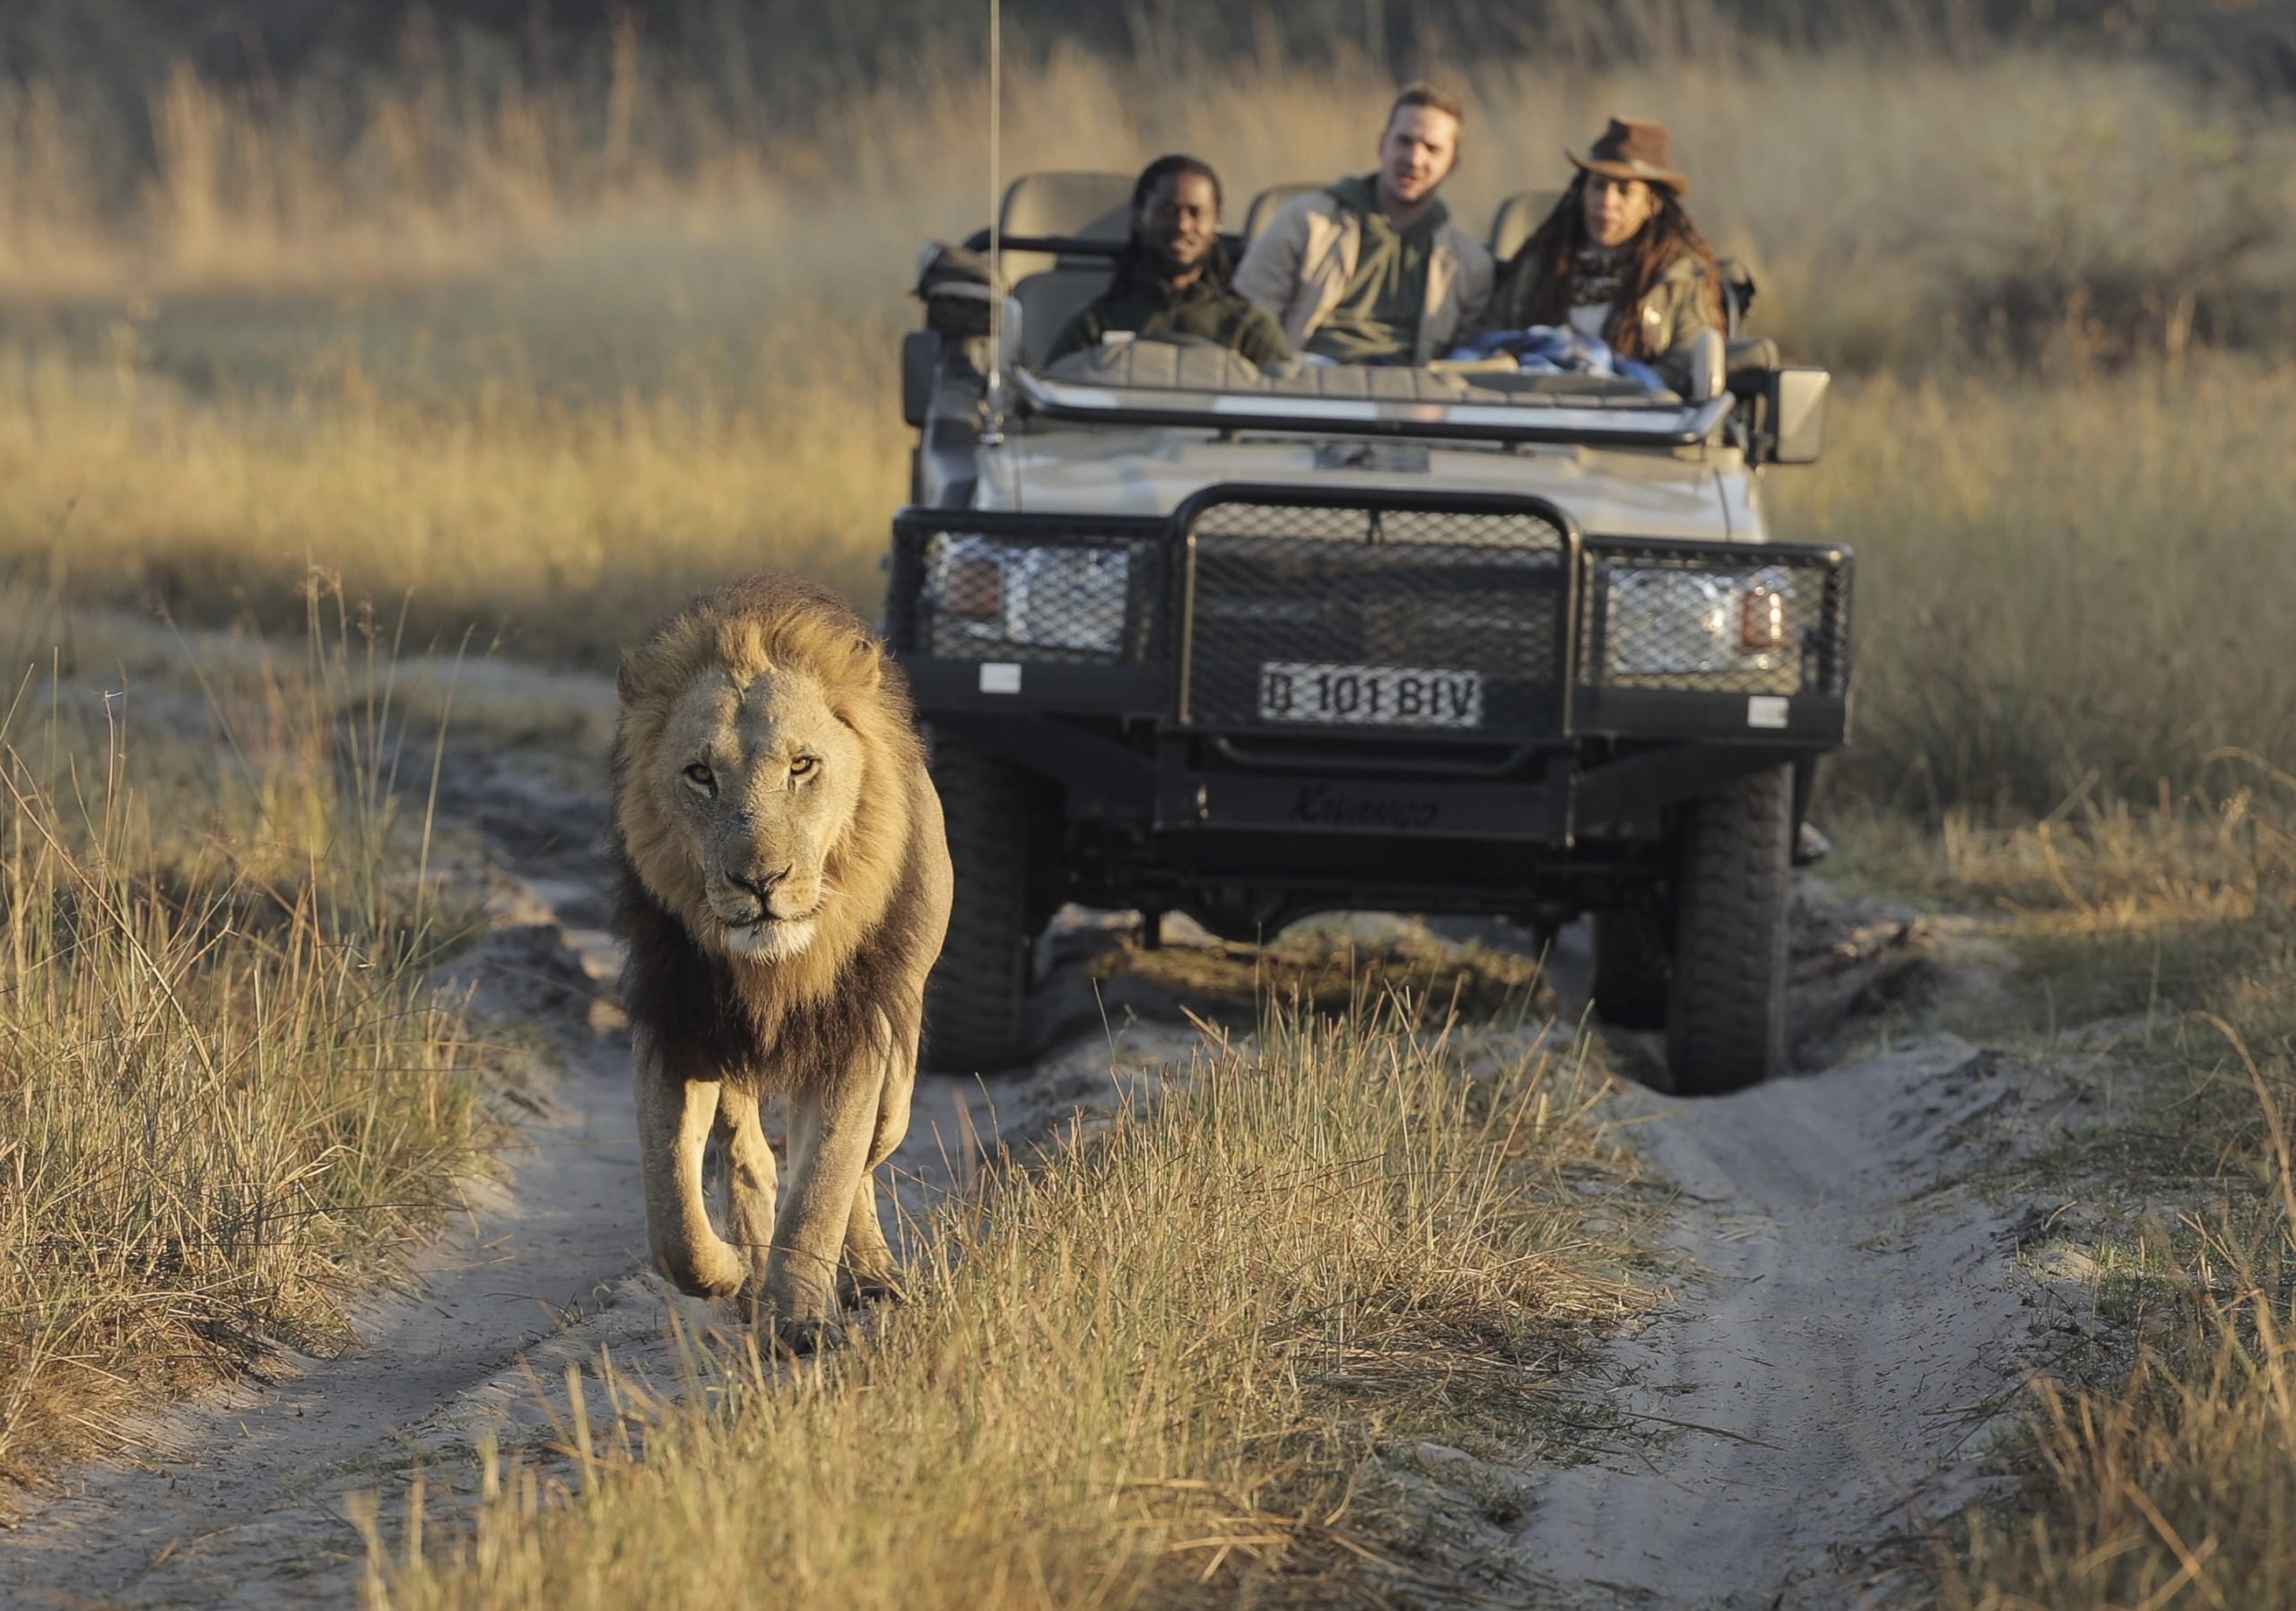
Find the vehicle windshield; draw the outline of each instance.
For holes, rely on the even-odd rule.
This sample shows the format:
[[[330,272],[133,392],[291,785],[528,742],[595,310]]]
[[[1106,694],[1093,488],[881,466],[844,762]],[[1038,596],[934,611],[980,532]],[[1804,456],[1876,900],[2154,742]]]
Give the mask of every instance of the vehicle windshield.
[[[1727,396],[1695,403],[1610,376],[1529,373],[1496,367],[1316,365],[1265,372],[1224,347],[1206,343],[1136,340],[1074,353],[1015,377],[1023,406],[1048,418],[1087,422],[1151,423],[1453,437],[1502,441],[1537,440],[1607,441],[1635,445],[1688,446],[1706,440],[1728,407]]]

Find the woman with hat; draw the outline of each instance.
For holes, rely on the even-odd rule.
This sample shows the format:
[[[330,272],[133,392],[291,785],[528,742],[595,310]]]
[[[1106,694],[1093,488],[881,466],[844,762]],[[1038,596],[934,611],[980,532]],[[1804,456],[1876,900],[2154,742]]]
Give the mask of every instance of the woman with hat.
[[[1496,330],[1561,326],[1607,344],[1615,356],[1647,363],[1679,390],[1689,380],[1691,338],[1724,322],[1714,254],[1681,206],[1688,179],[1670,168],[1668,131],[1657,122],[1614,117],[1585,158],[1569,156],[1580,171],[1557,205],[1514,257],[1501,267],[1483,325]]]

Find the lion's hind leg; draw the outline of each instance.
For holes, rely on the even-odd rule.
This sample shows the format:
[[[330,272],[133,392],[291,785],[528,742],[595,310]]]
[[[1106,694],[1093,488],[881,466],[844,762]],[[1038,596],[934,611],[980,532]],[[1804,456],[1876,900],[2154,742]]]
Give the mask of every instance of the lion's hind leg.
[[[634,1092],[649,1241],[655,1264],[682,1291],[696,1296],[723,1296],[734,1293],[743,1283],[747,1268],[739,1253],[718,1236],[707,1214],[701,1178],[703,1153],[720,1106],[720,1082],[685,1078],[677,1064],[641,1032],[634,1058]]]

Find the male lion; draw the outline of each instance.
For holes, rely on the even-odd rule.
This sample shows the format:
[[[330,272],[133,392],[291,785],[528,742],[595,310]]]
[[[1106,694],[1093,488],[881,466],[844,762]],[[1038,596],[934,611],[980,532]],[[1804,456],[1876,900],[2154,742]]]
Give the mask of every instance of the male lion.
[[[872,1172],[902,1139],[909,1120],[926,977],[942,946],[952,900],[952,872],[940,804],[926,771],[904,677],[858,617],[826,590],[788,578],[744,579],[688,605],[622,659],[614,757],[613,849],[622,869],[615,926],[627,948],[622,987],[633,1030],[635,1092],[651,1250],[659,1268],[684,1292],[704,1296],[745,1291],[785,1345],[804,1351],[837,1337],[839,1284],[859,1296],[892,1289],[894,1263],[878,1219]],[[701,1154],[712,1133],[727,1147],[732,1244],[716,1233],[703,1203]],[[777,1217],[775,1160],[760,1126],[760,1099],[776,1090],[790,1097],[789,1182]]]

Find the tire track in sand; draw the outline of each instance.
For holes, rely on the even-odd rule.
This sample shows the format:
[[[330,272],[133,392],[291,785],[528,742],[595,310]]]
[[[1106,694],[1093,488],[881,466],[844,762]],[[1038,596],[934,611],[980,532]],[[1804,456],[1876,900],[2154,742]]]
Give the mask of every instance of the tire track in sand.
[[[1634,1132],[1646,1158],[1686,1199],[1667,1240],[1687,1267],[1677,1306],[1609,1351],[1605,1408],[1622,1420],[1619,1450],[1557,1474],[1539,1489],[1518,1548],[1525,1567],[1576,1603],[1703,1607],[1850,1607],[1897,1586],[1864,1552],[1893,1529],[1940,1520],[1976,1495],[1987,1426],[2009,1406],[2038,1358],[2031,1282],[2015,1266],[2012,1223],[1967,1191],[1935,1191],[1953,1130],[1990,1110],[2010,1074],[1958,1037],[1940,1035],[1808,1077],[1781,1079],[1726,1098],[1689,1103],[1633,1092],[1621,1100],[1645,1119]]]

